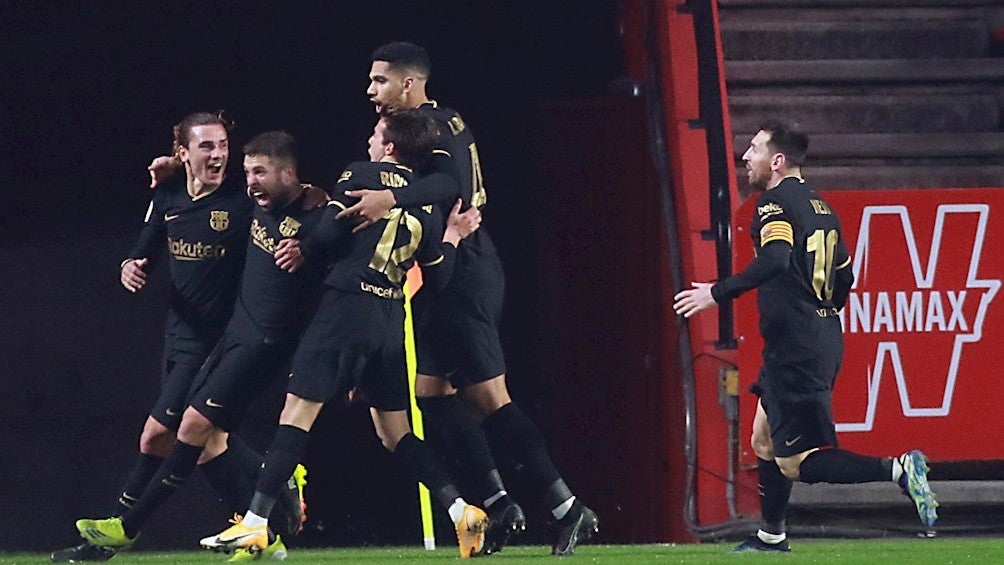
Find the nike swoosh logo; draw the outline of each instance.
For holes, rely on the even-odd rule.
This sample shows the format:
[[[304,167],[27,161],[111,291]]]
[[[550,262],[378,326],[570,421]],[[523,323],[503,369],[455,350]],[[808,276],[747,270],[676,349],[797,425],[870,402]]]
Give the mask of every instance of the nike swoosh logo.
[[[802,436],[800,435],[793,439],[784,441],[785,445],[789,447],[793,445],[800,440]]]
[[[219,543],[227,544],[231,544],[235,542],[259,535],[259,532],[249,532],[241,534],[234,537],[226,539],[220,537],[216,538]]]
[[[208,407],[217,408],[223,408],[223,405],[217,403],[212,400],[212,398],[207,398],[206,402],[205,403]]]
[[[176,487],[185,482],[186,479],[182,477],[179,477],[172,473],[168,478],[162,479],[162,483],[169,486]]]
[[[171,221],[179,217],[180,215],[181,214],[176,214],[174,215],[165,215],[164,217],[164,221],[167,222]]]
[[[178,413],[170,409],[166,409],[165,412],[168,416],[176,416],[179,414]]]

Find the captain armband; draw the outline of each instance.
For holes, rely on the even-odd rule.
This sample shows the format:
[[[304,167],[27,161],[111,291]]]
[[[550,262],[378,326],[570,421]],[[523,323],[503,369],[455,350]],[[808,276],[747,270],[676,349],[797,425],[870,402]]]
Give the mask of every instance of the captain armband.
[[[777,220],[766,223],[760,230],[760,243],[761,247],[773,241],[784,241],[793,246],[794,242],[792,226],[787,221]]]

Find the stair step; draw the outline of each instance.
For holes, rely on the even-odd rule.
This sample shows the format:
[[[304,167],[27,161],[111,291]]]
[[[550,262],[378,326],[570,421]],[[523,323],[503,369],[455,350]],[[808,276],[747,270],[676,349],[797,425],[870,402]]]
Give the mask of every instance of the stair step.
[[[839,484],[814,484],[796,483],[793,487],[790,501],[791,505],[828,506],[844,506],[851,505],[874,506],[902,505],[906,500],[902,491],[891,483]],[[938,502],[944,506],[967,505],[1004,505],[1004,481],[990,481],[968,480],[966,481],[931,481],[931,489],[936,493]]]
[[[998,131],[1000,108],[994,95],[934,95],[907,96],[870,95],[822,96],[785,96],[733,95],[729,97],[730,111],[733,131],[740,132],[754,131],[763,120],[770,118],[784,119],[807,133],[842,133],[973,132]]]
[[[818,7],[842,8],[849,7],[878,7],[887,8],[910,7],[976,6],[999,6],[999,3],[992,0],[718,0],[720,9],[739,8],[760,8],[793,7],[813,8]]]
[[[902,20],[921,20],[925,21],[971,19],[984,20],[987,16],[985,7],[905,7],[893,9],[877,7],[868,2],[861,7],[846,7],[836,8],[813,3],[811,7],[780,7],[720,10],[720,23],[724,28],[736,22],[777,21],[787,21],[793,26],[799,26],[804,22],[825,21],[848,22]]]
[[[857,166],[845,165],[828,166],[808,164],[802,167],[803,174],[808,182],[815,188],[821,190],[848,189],[938,188],[953,188],[1004,187],[1004,166],[998,165],[861,165]],[[737,175],[738,186],[744,190],[747,185],[747,177],[744,170],[738,170]]]
[[[728,86],[728,95],[730,99],[736,97],[771,96],[858,96],[863,95],[880,96],[911,97],[925,95],[963,96],[978,95],[990,96],[998,101],[998,106],[1004,108],[1004,81],[966,83],[958,82],[900,83],[817,83],[745,85],[733,83]]]
[[[745,18],[724,20],[722,24],[722,43],[725,60],[885,59],[892,58],[956,58],[985,57],[989,52],[989,32],[985,21],[975,18],[952,20],[922,20],[802,21],[794,25],[790,22]]]
[[[926,60],[911,59],[805,60],[751,61],[725,61],[725,73],[729,85],[749,86],[790,84],[801,85],[808,84],[861,83],[912,83],[1004,81],[1004,59],[983,58]]]
[[[949,158],[968,157],[983,158],[1004,157],[1004,132],[983,132],[979,133],[918,133],[896,134],[885,133],[813,134],[810,139],[809,160],[851,158],[872,159]],[[749,132],[735,135],[733,144],[736,157],[741,157],[755,132]]]

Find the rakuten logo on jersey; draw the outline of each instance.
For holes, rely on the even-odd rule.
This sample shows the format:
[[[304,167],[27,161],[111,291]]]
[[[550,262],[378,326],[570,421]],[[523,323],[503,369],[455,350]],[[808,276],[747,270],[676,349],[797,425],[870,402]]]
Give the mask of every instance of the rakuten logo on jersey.
[[[991,207],[985,204],[941,204],[932,218],[929,212],[920,217],[905,206],[864,206],[853,254],[856,283],[840,316],[845,334],[845,360],[835,395],[835,416],[838,432],[872,431],[880,405],[884,411],[896,403],[882,400],[896,394],[903,417],[944,417],[950,414],[956,385],[968,366],[963,363],[967,345],[981,342],[987,313],[1002,281],[984,273],[998,273],[999,258],[982,266],[981,261]]]

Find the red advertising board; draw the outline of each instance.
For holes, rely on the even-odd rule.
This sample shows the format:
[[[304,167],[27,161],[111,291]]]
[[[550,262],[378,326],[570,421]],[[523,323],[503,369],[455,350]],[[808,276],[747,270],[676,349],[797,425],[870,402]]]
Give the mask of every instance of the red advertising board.
[[[1004,306],[999,292],[1004,274],[1004,218],[1004,189],[958,189],[950,190],[836,191],[823,194],[841,218],[844,236],[851,251],[856,282],[841,318],[844,330],[845,356],[834,393],[834,415],[841,447],[867,454],[889,456],[918,446],[935,461],[1004,459],[1004,418],[997,411],[1004,403],[1004,346]],[[757,377],[762,342],[757,332],[755,297],[746,296],[736,303],[736,325],[740,340],[740,379],[746,386]],[[744,268],[752,258],[752,245],[747,233],[754,199],[748,199],[734,217],[742,227],[735,239],[736,269]],[[756,397],[744,393],[741,400],[743,434],[742,463],[754,463],[748,440]]]

